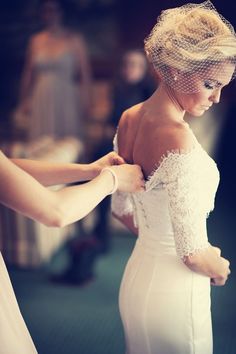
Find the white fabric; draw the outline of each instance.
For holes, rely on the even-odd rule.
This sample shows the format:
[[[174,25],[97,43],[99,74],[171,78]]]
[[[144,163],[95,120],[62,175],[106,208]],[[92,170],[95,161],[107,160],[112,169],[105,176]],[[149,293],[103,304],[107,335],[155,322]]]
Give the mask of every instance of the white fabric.
[[[146,191],[131,195],[114,195],[112,203],[113,212],[121,216],[127,211],[132,213],[131,202],[139,230],[139,235],[133,252],[126,267],[120,290],[120,310],[126,336],[127,354],[212,354],[212,338],[210,304],[210,279],[191,271],[186,267],[181,258],[209,247],[206,226],[206,218],[214,206],[215,193],[219,182],[219,174],[215,163],[196,141],[195,147],[189,152],[173,151],[167,153],[146,183]]]
[[[31,338],[21,314],[17,303],[11,283],[4,262],[0,252],[0,354],[36,354],[37,352]]]

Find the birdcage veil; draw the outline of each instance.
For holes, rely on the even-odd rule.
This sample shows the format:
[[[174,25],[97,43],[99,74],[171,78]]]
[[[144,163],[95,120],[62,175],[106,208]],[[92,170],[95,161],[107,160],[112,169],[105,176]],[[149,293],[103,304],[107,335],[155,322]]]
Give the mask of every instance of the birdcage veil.
[[[198,92],[199,86],[193,83],[193,77],[204,78],[209,71],[211,76],[217,78],[218,73],[225,75],[226,82],[229,78],[234,78],[235,74],[234,70],[236,61],[236,37],[233,26],[221,15],[217,11],[211,1],[205,1],[200,4],[194,4],[190,3],[179,7],[162,11],[155,25],[150,34],[144,41],[146,54],[163,81],[171,87],[179,91],[186,93]]]

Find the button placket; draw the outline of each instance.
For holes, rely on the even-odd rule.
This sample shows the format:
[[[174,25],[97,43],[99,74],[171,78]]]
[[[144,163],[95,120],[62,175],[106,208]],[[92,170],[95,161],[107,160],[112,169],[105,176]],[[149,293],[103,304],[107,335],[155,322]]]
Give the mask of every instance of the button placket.
[[[142,212],[145,222],[145,227],[148,228],[149,228],[149,225],[148,224],[146,211],[143,204],[142,200],[139,198],[138,197],[138,202],[140,206],[140,208]]]

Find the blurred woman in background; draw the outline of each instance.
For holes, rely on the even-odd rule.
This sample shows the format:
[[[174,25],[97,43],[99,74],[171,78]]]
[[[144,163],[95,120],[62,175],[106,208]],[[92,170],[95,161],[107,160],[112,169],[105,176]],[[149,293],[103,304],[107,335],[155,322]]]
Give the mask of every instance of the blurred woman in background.
[[[63,2],[56,0],[46,0],[42,2],[41,13],[45,29],[37,34],[33,35],[29,42],[26,58],[25,68],[23,73],[20,97],[20,104],[19,111],[23,113],[23,116],[28,116],[28,135],[30,140],[37,138],[43,135],[51,135],[55,137],[59,137],[70,135],[82,138],[84,133],[83,131],[84,119],[89,112],[90,98],[90,68],[85,41],[81,34],[73,32],[65,26],[63,19]]]

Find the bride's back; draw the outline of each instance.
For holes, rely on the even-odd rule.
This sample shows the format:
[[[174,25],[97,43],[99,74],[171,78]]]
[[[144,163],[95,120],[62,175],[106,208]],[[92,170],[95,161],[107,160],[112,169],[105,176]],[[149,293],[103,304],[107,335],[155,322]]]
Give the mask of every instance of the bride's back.
[[[193,143],[193,137],[191,131],[185,123],[169,122],[162,117],[153,114],[149,104],[147,101],[132,107],[124,112],[119,123],[118,136],[118,140],[119,154],[129,163],[134,163],[141,166],[145,176],[148,177],[159,164],[162,158],[168,151],[177,150],[191,150]]]

